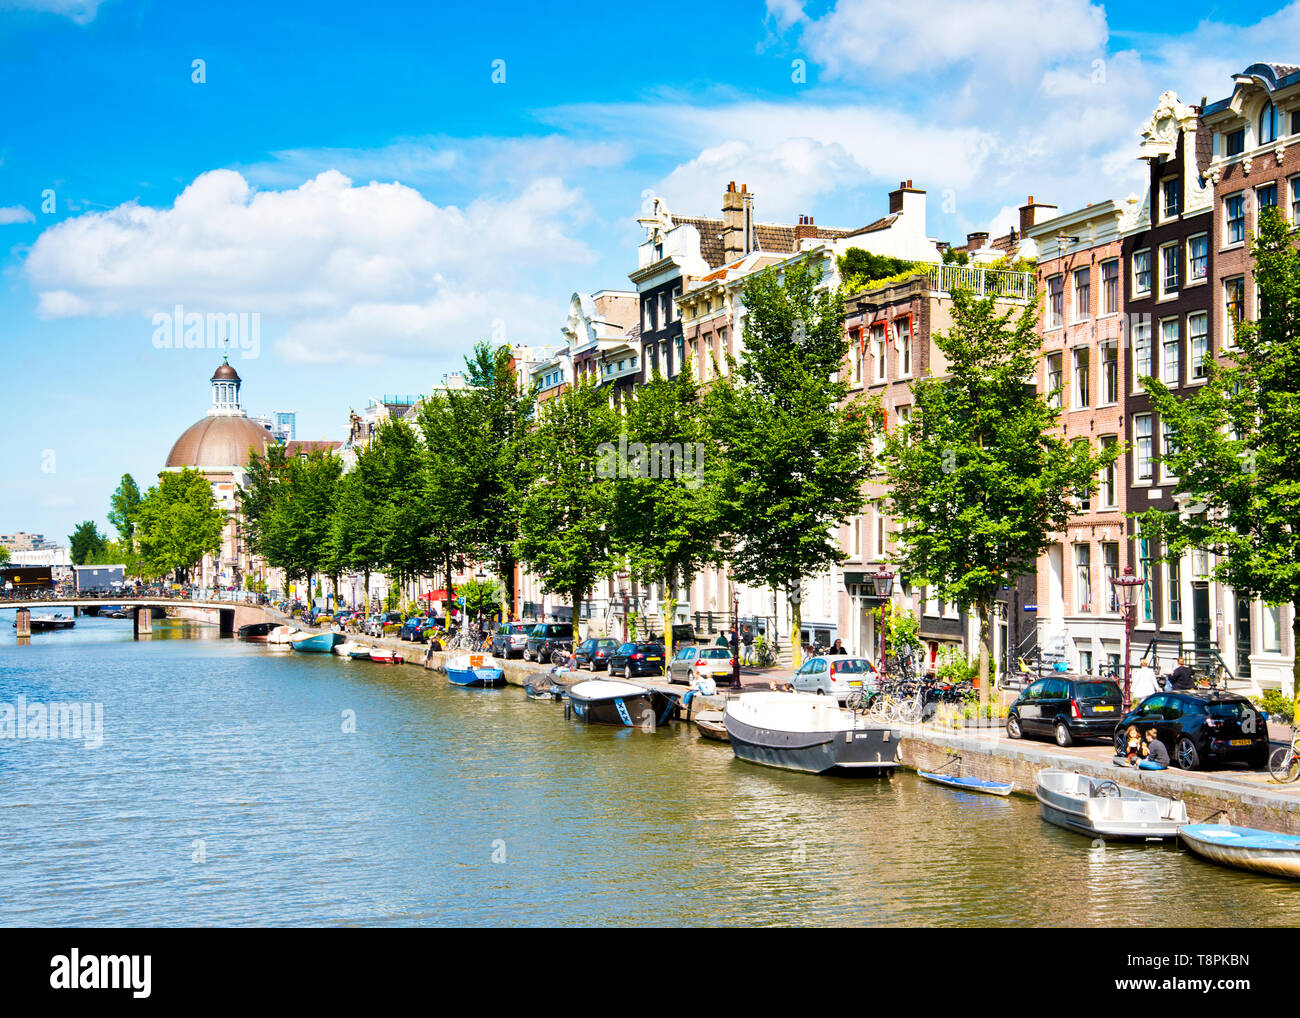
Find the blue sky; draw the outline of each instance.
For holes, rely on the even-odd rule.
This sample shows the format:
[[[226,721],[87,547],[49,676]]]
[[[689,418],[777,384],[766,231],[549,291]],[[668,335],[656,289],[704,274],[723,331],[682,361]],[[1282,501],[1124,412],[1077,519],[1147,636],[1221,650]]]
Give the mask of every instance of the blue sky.
[[[1135,134],[1165,88],[1192,102],[1228,94],[1231,73],[1258,59],[1299,62],[1300,8],[1254,3],[1174,10],[1073,0],[1013,0],[983,7],[935,0],[719,3],[673,9],[602,4],[316,5],[0,0],[0,294],[9,417],[21,423],[0,454],[0,531],[32,530],[63,538],[80,518],[105,519],[108,497],[125,471],[150,484],[175,437],[206,410],[213,351],[156,349],[152,314],[169,309],[260,315],[258,356],[235,355],[249,411],[297,410],[300,438],[343,437],[348,409],[389,392],[425,392],[480,337],[554,342],[572,291],[626,287],[640,232],[633,221],[646,191],[662,194],[673,211],[714,215],[728,179],[750,185],[761,221],[789,221],[806,212],[825,225],[858,226],[882,214],[888,190],[905,176],[929,190],[930,235],[960,241],[969,230],[1004,226],[1028,193],[1067,209],[1139,188]],[[494,61],[504,61],[504,83],[493,83]]]

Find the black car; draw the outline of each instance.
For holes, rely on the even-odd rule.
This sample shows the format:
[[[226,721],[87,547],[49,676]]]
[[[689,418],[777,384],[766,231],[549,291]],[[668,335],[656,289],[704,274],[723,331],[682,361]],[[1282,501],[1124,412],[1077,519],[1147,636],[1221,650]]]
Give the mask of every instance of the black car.
[[[1215,691],[1188,690],[1157,693],[1145,698],[1120,719],[1114,733],[1117,752],[1124,753],[1127,727],[1134,725],[1142,734],[1152,726],[1170,753],[1171,762],[1183,769],[1191,770],[1206,764],[1242,760],[1255,770],[1267,767],[1270,748],[1266,720],[1248,699],[1239,695]]]
[[[609,657],[619,649],[619,643],[616,639],[605,637],[584,640],[574,651],[574,668],[585,668],[591,671],[603,670],[607,666]]]
[[[1085,677],[1054,676],[1040,679],[1030,684],[1011,706],[1006,725],[1008,736],[1014,739],[1029,735],[1054,737],[1059,746],[1068,746],[1082,738],[1103,738],[1110,741],[1122,708],[1122,696],[1118,685],[1114,681]]]
[[[523,659],[544,662],[551,661],[555,651],[571,651],[573,644],[573,626],[568,623],[539,623],[533,627],[523,652]]]
[[[610,675],[619,674],[628,679],[642,675],[662,675],[664,667],[664,648],[661,644],[648,642],[627,642],[622,644],[609,656],[608,663]]]

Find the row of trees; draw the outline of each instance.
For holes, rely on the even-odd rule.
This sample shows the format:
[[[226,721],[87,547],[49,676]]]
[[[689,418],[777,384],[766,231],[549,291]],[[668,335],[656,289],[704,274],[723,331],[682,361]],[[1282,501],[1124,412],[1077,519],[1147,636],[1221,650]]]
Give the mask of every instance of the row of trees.
[[[218,553],[227,516],[213,498],[210,484],[201,472],[187,469],[160,475],[159,482],[142,494],[132,475],[124,475],[112,498],[108,519],[119,534],[115,541],[100,532],[95,521],[80,522],[69,537],[70,557],[74,564],[125,564],[127,575],[150,579],[173,577],[183,583],[205,555]]]

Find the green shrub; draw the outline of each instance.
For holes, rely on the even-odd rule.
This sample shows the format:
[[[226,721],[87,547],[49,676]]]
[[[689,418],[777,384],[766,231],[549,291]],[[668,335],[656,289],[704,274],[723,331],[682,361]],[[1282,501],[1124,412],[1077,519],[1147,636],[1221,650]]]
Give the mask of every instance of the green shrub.
[[[1294,724],[1294,700],[1280,690],[1270,689],[1255,701],[1257,706],[1267,713],[1271,719],[1276,719],[1289,724]]]
[[[401,625],[397,623],[385,623],[383,627],[383,636],[390,636],[398,633],[401,629]]]

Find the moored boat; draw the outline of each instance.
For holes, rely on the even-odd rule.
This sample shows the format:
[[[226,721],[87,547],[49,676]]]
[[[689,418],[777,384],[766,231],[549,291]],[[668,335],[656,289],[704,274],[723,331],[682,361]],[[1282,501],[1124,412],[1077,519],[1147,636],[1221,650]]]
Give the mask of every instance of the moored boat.
[[[834,697],[816,694],[761,691],[745,693],[727,703],[723,720],[735,755],[739,760],[808,773],[890,773],[897,765],[901,730],[868,722],[864,717],[842,710]]]
[[[60,613],[51,615],[31,616],[30,621],[30,630],[34,632],[51,631],[71,629],[75,627],[75,620]],[[16,620],[12,627],[17,628]]]
[[[445,669],[449,681],[456,685],[464,687],[483,687],[490,688],[506,684],[502,667],[483,664],[483,655],[457,654],[446,660]]]
[[[569,706],[566,712],[587,723],[632,727],[654,728],[662,722],[656,710],[656,698],[649,688],[628,681],[615,679],[594,679],[577,683],[569,687]]]
[[[699,712],[693,719],[698,731],[704,738],[725,743],[730,741],[724,721],[724,712],[712,710]]]
[[[271,645],[287,646],[300,636],[301,631],[291,626],[285,625],[279,625],[270,630],[265,641]]]
[[[279,627],[278,623],[268,622],[250,624],[240,627],[237,631],[237,638],[252,642],[268,642],[271,632]]]
[[[377,663],[394,664],[402,664],[405,660],[401,654],[388,648],[379,646],[371,646],[369,650],[368,656],[370,660]]]
[[[1206,824],[1186,824],[1178,828],[1178,834],[1183,843],[1192,851],[1206,859],[1223,865],[1278,876],[1300,879],[1300,837],[1252,828]]]
[[[1035,791],[1045,820],[1087,836],[1157,840],[1175,837],[1180,826],[1189,823],[1186,807],[1182,801],[1118,784],[1110,779],[1095,778],[1071,771],[1048,769],[1038,772]]]
[[[567,697],[567,689],[562,684],[551,681],[540,681],[525,685],[525,692],[528,699],[558,701]]]
[[[1014,784],[990,781],[971,776],[917,770],[918,775],[931,782],[964,791],[1002,796],[1010,796]]]
[[[326,632],[315,635],[302,634],[300,638],[293,640],[292,646],[295,651],[311,653],[331,653],[336,645],[344,641],[345,637],[341,633],[333,632]]]
[[[362,657],[369,658],[370,647],[351,640],[347,640],[333,647],[333,653],[339,656],[354,659]]]

